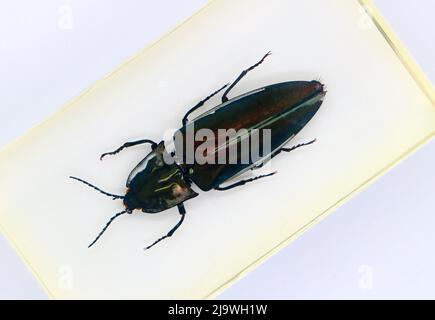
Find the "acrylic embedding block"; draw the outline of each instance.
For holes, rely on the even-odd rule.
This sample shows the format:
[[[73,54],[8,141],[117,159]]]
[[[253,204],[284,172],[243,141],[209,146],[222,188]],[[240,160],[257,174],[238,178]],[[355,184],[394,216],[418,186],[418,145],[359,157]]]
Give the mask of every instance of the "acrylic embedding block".
[[[201,11],[63,108],[60,112],[5,149],[0,155],[0,222],[2,230],[53,298],[202,298],[211,297],[307,229],[433,136],[435,125],[434,90],[369,1],[325,0],[290,1],[286,0],[221,0],[211,2]],[[138,147],[100,162],[99,155],[128,141],[150,138],[158,141],[171,128],[178,129],[184,114],[194,104],[225,83],[234,80],[241,70],[253,64],[270,49],[273,56],[246,76],[232,91],[231,97],[271,84],[285,81],[321,79],[328,91],[322,106],[315,116],[292,141],[291,145],[317,138],[317,143],[288,154],[279,154],[270,164],[278,174],[226,192],[209,191],[185,203],[187,213],[184,223],[172,238],[145,252],[143,248],[166,233],[180,218],[175,208],[153,215],[141,213],[120,216],[96,246],[86,248],[113,213],[123,209],[122,202],[112,201],[68,179],[70,175],[80,176],[113,193],[124,195],[126,178],[132,169],[149,151],[149,147]],[[217,99],[212,99],[206,109],[219,103]]]

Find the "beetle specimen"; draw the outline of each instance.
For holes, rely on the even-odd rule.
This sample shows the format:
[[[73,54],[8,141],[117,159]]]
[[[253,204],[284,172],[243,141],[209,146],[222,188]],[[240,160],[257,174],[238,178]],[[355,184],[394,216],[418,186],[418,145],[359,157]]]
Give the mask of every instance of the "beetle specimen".
[[[125,209],[113,216],[89,247],[95,243],[118,216],[131,213],[138,208],[146,213],[157,213],[176,206],[180,214],[180,220],[169,232],[144,249],[150,248],[165,238],[171,237],[184,221],[186,212],[184,202],[199,195],[191,187],[193,183],[203,191],[216,190],[227,190],[274,174],[275,172],[236,182],[230,185],[222,186],[228,181],[247,171],[256,169],[281,152],[289,152],[303,146],[312,144],[315,140],[288,148],[284,147],[311,119],[319,109],[326,93],[323,84],[318,81],[293,81],[274,84],[260,88],[234,98],[228,98],[228,94],[246,74],[261,64],[271,52],[269,52],[258,62],[242,72],[232,84],[227,84],[198,103],[187,112],[182,121],[182,126],[173,136],[181,136],[183,145],[187,143],[188,131],[198,132],[202,129],[207,129],[218,135],[221,129],[234,130],[247,129],[244,139],[249,139],[255,130],[270,130],[270,150],[258,160],[249,159],[242,164],[242,161],[217,163],[212,161],[201,163],[195,159],[190,163],[185,159],[189,155],[187,151],[180,157],[173,157],[180,144],[174,146],[175,150],[170,151],[164,141],[159,143],[146,139],[126,143],[114,151],[102,154],[101,158],[119,153],[123,149],[142,144],[150,144],[151,152],[131,171],[126,184],[127,190],[125,196],[108,193],[77,177],[69,177],[85,184],[114,199],[122,199]],[[211,98],[224,89],[222,103],[189,121],[189,116]],[[232,145],[240,146],[243,138],[239,135],[207,149],[205,156],[212,150],[212,157],[228,149]],[[192,152],[199,151],[200,145],[195,141]],[[257,149],[264,149],[264,141]],[[238,154],[236,160],[240,160],[241,154]],[[173,159],[172,164],[165,159]]]

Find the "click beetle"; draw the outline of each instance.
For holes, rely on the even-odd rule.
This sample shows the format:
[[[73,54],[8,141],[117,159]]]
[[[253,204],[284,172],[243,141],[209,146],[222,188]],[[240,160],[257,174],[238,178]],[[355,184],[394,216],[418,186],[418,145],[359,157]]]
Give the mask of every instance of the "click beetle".
[[[246,171],[256,169],[281,152],[289,152],[303,146],[311,144],[314,140],[288,148],[284,146],[312,119],[320,107],[326,94],[323,84],[316,80],[310,81],[289,81],[269,85],[230,99],[227,95],[246,74],[261,64],[271,52],[268,52],[261,60],[244,71],[230,84],[225,85],[198,103],[187,112],[182,120],[182,127],[174,133],[174,138],[171,145],[163,141],[159,143],[146,139],[126,143],[114,151],[102,154],[100,158],[119,153],[123,149],[142,144],[150,144],[151,151],[132,171],[127,179],[125,195],[115,195],[104,191],[86,181],[76,177],[69,177],[85,184],[110,197],[123,200],[125,209],[111,218],[89,247],[93,246],[114,220],[122,214],[131,214],[135,209],[152,214],[177,206],[180,216],[179,222],[166,234],[144,249],[150,248],[165,238],[171,237],[184,221],[186,212],[184,202],[197,196],[197,192],[192,189],[193,184],[203,191],[216,190],[227,190],[275,174],[274,172],[235,182],[226,186],[222,186],[228,181],[234,179]],[[189,116],[225,88],[221,103],[189,121]],[[255,146],[249,144],[242,152],[235,152],[235,157],[231,160],[228,155],[231,148],[243,150],[243,141],[253,140],[255,134],[262,130],[268,133],[268,144],[264,139]],[[195,140],[202,129],[215,138]],[[190,140],[189,133],[196,136],[189,151],[187,147]],[[219,139],[227,130],[232,130],[235,134]],[[251,152],[255,150],[261,155],[254,159]],[[193,155],[192,161],[186,160]],[[201,157],[195,157],[198,153]],[[222,158],[217,158],[223,154]],[[241,161],[244,156],[245,161]]]

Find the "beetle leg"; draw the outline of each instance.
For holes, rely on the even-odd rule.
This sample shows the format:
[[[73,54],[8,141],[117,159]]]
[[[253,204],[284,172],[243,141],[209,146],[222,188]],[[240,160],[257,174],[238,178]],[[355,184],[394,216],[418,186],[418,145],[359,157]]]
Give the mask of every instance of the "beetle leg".
[[[227,95],[242,78],[250,71],[251,71],[261,64],[262,64],[266,57],[272,54],[271,53],[270,51],[264,55],[261,60],[247,69],[242,71],[241,73],[236,79],[227,89],[224,93],[222,97],[222,102],[225,102],[229,100],[227,96]]]
[[[289,148],[286,148],[284,147],[277,150],[273,153],[271,158],[275,157],[277,155],[281,152],[290,152],[303,146],[306,146],[311,144],[315,142],[317,140],[315,139],[312,140],[306,143],[301,143],[297,145],[293,146]],[[251,169],[253,169],[254,170],[260,168],[264,163],[261,164]]]
[[[235,183],[228,186],[222,187],[219,186],[214,189],[216,190],[223,191],[228,190],[234,188],[238,186],[241,186],[249,182],[255,181],[255,180],[270,176],[271,176],[277,173],[276,171],[271,173],[258,176],[249,179],[243,180],[241,180]]]
[[[286,152],[290,152],[300,147],[309,145],[315,142],[317,140],[315,139],[312,140],[306,143],[301,143],[292,147],[288,148],[282,148],[278,151],[280,152],[282,151]]]
[[[103,153],[100,157],[100,161],[101,160],[106,156],[109,155],[113,155],[118,153],[124,149],[127,148],[138,145],[148,143],[152,145],[150,146],[154,149],[157,145],[158,144],[153,141],[148,139],[145,139],[141,140],[130,142],[125,143],[120,147],[114,151],[112,152]]]
[[[255,166],[251,168],[251,170],[255,170],[260,168],[264,166],[264,164],[272,158],[279,154],[281,151],[288,152],[292,151],[301,147],[309,145],[315,142],[316,140],[317,139],[313,139],[313,140],[306,143],[302,143],[289,148],[281,148],[276,151],[272,155],[268,160]]]
[[[205,103],[206,102],[225,88],[230,84],[225,84],[225,85],[205,98],[196,104],[195,106],[188,110],[188,111],[183,118],[182,123],[183,127],[184,126],[187,124],[188,120],[188,116],[193,112],[203,106]]]
[[[154,243],[148,246],[143,250],[145,250],[149,249],[161,241],[167,238],[172,236],[174,233],[180,226],[183,223],[186,212],[184,207],[183,203],[182,203],[178,205],[178,209],[181,216],[180,221],[164,236],[155,241]]]

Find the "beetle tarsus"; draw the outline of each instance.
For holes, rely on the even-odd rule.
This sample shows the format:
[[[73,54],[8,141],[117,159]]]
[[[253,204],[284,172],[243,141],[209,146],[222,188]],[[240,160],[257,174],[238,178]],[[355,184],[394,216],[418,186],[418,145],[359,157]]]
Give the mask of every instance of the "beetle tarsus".
[[[292,147],[288,148],[281,148],[280,151],[289,152],[293,151],[294,150],[303,146],[306,146],[314,143],[315,141],[316,143],[316,139],[314,139],[306,143],[301,143]]]
[[[114,155],[118,153],[124,149],[127,148],[138,145],[147,143],[151,144],[152,149],[154,149],[157,145],[158,144],[153,141],[148,139],[143,139],[141,140],[130,142],[125,143],[120,147],[114,151],[110,152],[104,153],[100,156],[100,160],[103,160],[104,157],[110,155]]]
[[[222,187],[219,186],[214,189],[221,191],[225,191],[236,187],[241,186],[245,184],[265,177],[271,176],[277,173],[277,171],[275,171],[271,173],[258,176],[248,179],[239,181],[235,183],[228,186]]]
[[[183,204],[182,203],[178,205],[179,212],[181,216],[180,221],[164,236],[163,236],[155,241],[155,242],[145,248],[144,250],[147,250],[154,246],[161,241],[172,236],[176,230],[180,227],[184,220],[185,214],[186,212]]]
[[[283,148],[279,149],[274,153],[272,154],[271,158],[275,157],[276,156],[282,151],[286,152],[290,152],[303,146],[306,146],[316,142],[316,139],[314,139],[306,143],[302,143],[291,147],[289,148]],[[251,168],[251,170],[255,170],[263,167],[264,165],[267,161],[262,163],[261,163]]]
[[[267,57],[272,54],[271,51],[269,51],[263,56],[261,60],[247,69],[243,70],[239,76],[236,79],[227,89],[224,93],[222,97],[222,101],[223,103],[228,101],[229,99],[227,96],[228,94],[243,77],[247,75],[246,74],[254,69],[258,66],[263,63],[266,58]]]
[[[188,122],[188,116],[193,112],[203,106],[207,101],[220,92],[230,84],[228,83],[227,83],[219,89],[214,92],[199,102],[186,113],[182,120],[182,125],[185,126]]]

